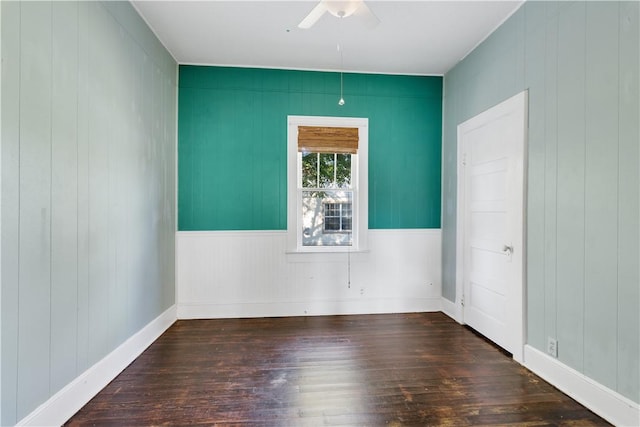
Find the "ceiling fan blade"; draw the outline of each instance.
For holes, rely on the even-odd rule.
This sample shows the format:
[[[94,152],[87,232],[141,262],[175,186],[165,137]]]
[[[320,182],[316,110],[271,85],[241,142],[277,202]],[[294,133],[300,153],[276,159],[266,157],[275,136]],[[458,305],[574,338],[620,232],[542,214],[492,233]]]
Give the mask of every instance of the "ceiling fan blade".
[[[312,27],[324,14],[327,10],[327,7],[324,1],[320,1],[320,3],[314,7],[314,8],[298,25],[299,28],[304,29],[308,29]]]
[[[367,27],[372,28],[376,27],[380,22],[379,18],[371,11],[364,1],[362,1],[357,9],[354,13],[354,15],[360,17],[363,21]]]

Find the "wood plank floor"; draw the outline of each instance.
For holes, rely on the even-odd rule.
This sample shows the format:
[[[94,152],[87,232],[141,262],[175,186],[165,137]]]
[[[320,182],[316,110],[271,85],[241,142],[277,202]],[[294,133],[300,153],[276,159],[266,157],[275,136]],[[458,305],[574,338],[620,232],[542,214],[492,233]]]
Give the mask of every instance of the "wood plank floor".
[[[236,425],[303,426],[343,425],[356,426],[464,426],[468,425],[569,426],[591,426],[608,425],[605,421],[518,364],[487,341],[440,313],[178,321],[112,382],[69,421],[67,425]]]

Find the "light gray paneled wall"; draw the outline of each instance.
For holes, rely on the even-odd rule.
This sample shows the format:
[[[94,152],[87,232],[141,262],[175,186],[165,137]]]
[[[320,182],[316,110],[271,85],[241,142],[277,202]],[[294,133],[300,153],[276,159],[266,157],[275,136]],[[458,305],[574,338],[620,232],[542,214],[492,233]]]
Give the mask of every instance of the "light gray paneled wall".
[[[0,3],[2,23],[1,223],[1,426],[14,424],[174,304],[176,101],[177,65],[128,2],[4,2]]]
[[[527,200],[527,342],[544,352],[547,337],[557,337],[560,361],[636,402],[640,402],[640,249],[639,171],[640,167],[639,14],[640,2],[539,2],[526,3],[480,46],[445,76],[443,170],[443,296],[455,302],[456,164],[456,128],[458,124],[522,90],[529,89],[528,173]]]

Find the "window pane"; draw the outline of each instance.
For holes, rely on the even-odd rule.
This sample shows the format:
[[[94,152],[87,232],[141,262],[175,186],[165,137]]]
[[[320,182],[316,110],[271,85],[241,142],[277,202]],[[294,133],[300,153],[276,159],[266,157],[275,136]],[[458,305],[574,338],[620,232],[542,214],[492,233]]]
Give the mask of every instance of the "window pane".
[[[324,226],[323,233],[347,232],[351,232],[352,218],[351,220],[352,205],[351,201],[346,200],[339,203],[324,203]]]
[[[342,204],[342,216],[347,218],[351,218],[352,216],[352,204],[350,203],[346,203]]]
[[[320,172],[319,175],[319,183],[318,188],[335,188],[334,181],[335,158],[335,154],[331,153],[321,153],[319,157],[320,166],[319,167]]]
[[[305,188],[317,188],[317,169],[318,153],[306,153],[302,152],[302,186]]]
[[[303,246],[352,246],[352,221],[351,217],[353,197],[353,192],[348,190],[305,191],[302,194],[302,207],[303,225],[302,242]]]
[[[351,177],[352,173],[351,168],[352,159],[351,154],[319,153],[306,153],[302,152],[302,188],[337,188],[344,189],[351,188]]]
[[[340,218],[338,217],[329,218],[331,217],[325,217],[325,221],[324,225],[325,231],[329,230],[330,231],[339,231],[340,229]]]
[[[336,186],[339,188],[350,188],[351,184],[351,154],[336,154]]]

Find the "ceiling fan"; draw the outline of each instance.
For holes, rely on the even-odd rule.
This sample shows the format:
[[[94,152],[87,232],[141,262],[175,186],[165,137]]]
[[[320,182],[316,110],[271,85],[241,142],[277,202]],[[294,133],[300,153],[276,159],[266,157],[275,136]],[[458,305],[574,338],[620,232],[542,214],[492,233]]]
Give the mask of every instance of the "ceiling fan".
[[[363,19],[365,23],[368,27],[374,27],[380,22],[376,15],[369,9],[363,0],[321,0],[314,8],[297,26],[302,29],[309,29],[327,12],[338,18],[345,18],[351,16],[357,16]]]

